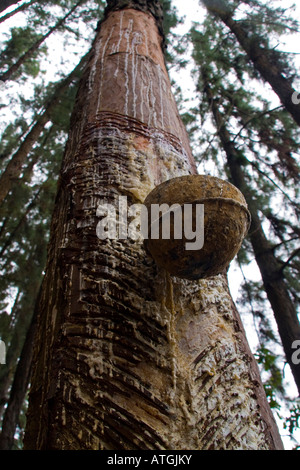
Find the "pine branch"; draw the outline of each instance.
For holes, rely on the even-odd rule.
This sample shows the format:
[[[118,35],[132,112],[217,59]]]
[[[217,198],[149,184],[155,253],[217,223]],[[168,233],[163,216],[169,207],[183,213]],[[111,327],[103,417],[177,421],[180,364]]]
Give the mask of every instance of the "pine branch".
[[[249,124],[254,120],[258,118],[260,118],[268,114],[270,114],[280,109],[282,109],[285,107],[282,105],[279,106],[270,110],[265,111],[261,113],[255,115],[248,119],[238,132],[233,139],[233,144],[236,140],[241,134],[244,129],[247,128],[248,124]]]
[[[297,249],[293,251],[293,252],[287,260],[287,262],[286,260],[280,269],[280,272],[283,272],[285,268],[289,266],[290,262],[300,253],[300,248]]]
[[[12,230],[9,236],[3,245],[1,250],[0,253],[0,257],[2,257],[9,246],[10,246],[19,230],[23,225],[26,221],[29,214],[36,205],[38,201],[39,196],[42,190],[45,185],[45,182],[38,190],[19,221],[15,228]]]
[[[298,235],[296,236],[291,238],[287,240],[283,240],[283,241],[277,244],[272,247],[272,251],[274,252],[283,245],[285,245],[293,241],[298,240],[299,240],[299,236]]]
[[[262,170],[261,170],[257,164],[251,161],[246,157],[244,155],[245,160],[261,174],[265,177],[283,194],[285,198],[287,198],[292,205],[293,206],[298,209],[299,209],[299,204],[295,203],[290,197],[274,180],[267,174]]]
[[[233,18],[233,15],[224,0],[201,0],[212,15],[223,21],[223,22],[235,36],[247,55],[251,61],[255,70],[259,73],[264,81],[270,84],[273,90],[277,95],[283,105],[293,118],[298,125],[300,125],[300,105],[294,102],[293,97],[296,92],[289,79],[285,78],[284,74],[285,70],[281,63],[273,57],[269,57],[264,46],[259,42],[259,38],[254,34],[249,35],[247,28],[245,28]]]
[[[241,19],[240,20],[236,20],[235,19],[236,23],[240,23],[244,24],[248,23],[250,24],[254,24],[255,26],[259,25],[278,26],[282,26],[278,23],[270,21],[266,21],[260,22],[258,23],[257,19],[253,20],[249,19],[250,20]],[[300,31],[300,29],[295,27],[289,26],[286,23],[284,26],[284,29],[288,29],[290,31],[294,33],[299,33]]]

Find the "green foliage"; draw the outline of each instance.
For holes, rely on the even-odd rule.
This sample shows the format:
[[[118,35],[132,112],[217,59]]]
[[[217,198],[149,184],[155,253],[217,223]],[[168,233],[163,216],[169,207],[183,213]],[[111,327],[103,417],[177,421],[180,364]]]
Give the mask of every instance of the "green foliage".
[[[255,356],[258,363],[263,366],[263,371],[267,376],[264,380],[264,386],[267,397],[271,408],[279,410],[281,406],[277,399],[276,394],[278,394],[278,390],[283,395],[283,390],[282,375],[281,370],[278,368],[277,363],[278,357],[271,350],[266,347],[262,346],[256,351]]]
[[[0,367],[0,420],[2,417],[3,407],[8,399],[10,387],[34,309],[45,266],[50,223],[57,191],[57,183],[69,127],[70,116],[74,103],[80,75],[78,71],[51,114],[51,119],[40,134],[27,157],[20,176],[13,184],[12,189],[0,207],[0,270],[1,280],[0,303],[0,337],[5,341],[7,349],[7,364]],[[60,35],[62,42],[67,36],[69,40],[67,47],[75,42],[81,46],[67,54],[73,61],[68,71],[67,60],[53,81],[44,77],[42,60],[48,53],[48,49],[44,44],[24,63],[13,78],[18,81],[17,93],[12,94],[10,99],[4,95],[3,106],[4,112],[11,117],[6,123],[2,122],[2,134],[0,142],[0,171],[4,170],[7,164],[39,117],[49,104],[59,85],[61,78],[67,76],[69,72],[79,60],[76,56],[77,50],[82,56],[85,51],[81,44],[89,45],[93,39],[97,22],[103,13],[105,2],[100,0],[85,1],[65,27],[56,32],[56,36]],[[14,63],[49,30],[49,26],[57,23],[77,2],[72,0],[37,2],[22,13],[26,21],[26,26],[11,27],[2,37],[2,51],[0,59],[1,72],[5,72]],[[25,398],[16,430],[14,449],[21,449],[25,420],[26,400]],[[83,39],[80,29],[84,28],[86,35]]]
[[[176,8],[172,4],[172,0],[161,0],[163,8],[164,18],[163,25],[165,37],[165,55],[166,61],[169,66],[174,63],[175,59],[174,53],[178,45],[179,37],[174,31],[177,25],[183,20],[178,19],[178,14]]]
[[[20,27],[13,27],[10,32],[10,38],[5,41],[3,50],[0,55],[0,71],[2,73],[9,69],[32,45],[40,39],[41,35],[32,28],[28,26],[24,28]],[[30,76],[35,77],[37,76],[40,70],[40,58],[42,54],[46,54],[48,48],[44,45],[32,54],[29,60],[24,62],[18,72],[17,78],[23,73]]]
[[[4,130],[2,136],[0,143],[0,168],[2,172],[6,166],[8,161],[10,157],[19,146],[20,137],[25,133],[28,128],[28,124],[24,118],[18,117],[13,123],[9,123]]]
[[[292,436],[294,432],[300,425],[300,402],[298,399],[295,404],[293,404],[290,410],[290,415],[286,420],[284,427],[289,430],[288,431]],[[298,450],[299,448],[300,446],[298,446]]]

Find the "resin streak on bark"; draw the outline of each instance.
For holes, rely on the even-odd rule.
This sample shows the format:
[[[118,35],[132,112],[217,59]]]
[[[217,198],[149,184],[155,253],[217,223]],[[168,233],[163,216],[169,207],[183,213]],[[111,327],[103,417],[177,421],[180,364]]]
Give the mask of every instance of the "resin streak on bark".
[[[281,448],[281,442],[267,405],[257,369],[246,342],[244,333],[227,288],[226,276],[222,276],[199,282],[189,282],[171,278],[148,258],[141,243],[130,240],[99,240],[96,235],[98,204],[104,201],[117,204],[118,196],[127,195],[129,204],[143,201],[148,193],[159,183],[172,177],[196,172],[185,131],[178,114],[165,68],[160,45],[161,40],[153,18],[144,13],[128,9],[111,13],[101,27],[80,88],[64,163],[56,210],[53,220],[48,262],[40,311],[39,348],[36,352],[36,370],[33,378],[25,443],[26,448],[45,449],[264,449]]]
[[[88,122],[93,122],[100,112],[107,111],[135,118],[152,130],[161,129],[176,136],[181,143],[187,155],[192,169],[196,172],[195,164],[192,156],[186,131],[181,121],[171,89],[169,78],[167,73],[161,48],[161,39],[157,32],[154,18],[144,13],[134,10],[125,10],[111,13],[103,24],[94,45],[93,52],[87,72],[85,84],[81,91],[85,99],[81,104]]]

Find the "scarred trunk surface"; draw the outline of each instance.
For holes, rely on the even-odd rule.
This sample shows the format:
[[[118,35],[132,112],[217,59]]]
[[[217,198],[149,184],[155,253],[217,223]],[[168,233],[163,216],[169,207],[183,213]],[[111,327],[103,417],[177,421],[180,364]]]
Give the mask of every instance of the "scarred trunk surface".
[[[97,36],[79,91],[64,161],[49,247],[49,256],[40,308],[40,325],[36,344],[35,369],[31,390],[25,445],[26,449],[171,449],[271,449],[283,447],[263,391],[256,365],[248,347],[238,314],[230,296],[225,275],[197,282],[176,279],[159,269],[145,253],[142,243],[129,240],[98,240],[96,233],[98,204],[104,201],[118,206],[118,196],[128,196],[128,204],[142,203],[149,192],[158,184],[172,177],[196,172],[187,137],[172,95],[161,46],[161,39],[154,17],[145,12],[130,8],[109,12]]]

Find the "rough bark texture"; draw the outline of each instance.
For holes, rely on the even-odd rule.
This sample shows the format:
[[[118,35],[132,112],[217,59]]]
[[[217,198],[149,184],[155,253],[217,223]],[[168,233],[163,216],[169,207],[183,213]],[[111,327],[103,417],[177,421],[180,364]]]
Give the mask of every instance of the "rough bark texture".
[[[241,323],[228,290],[226,276],[222,275],[199,282],[171,278],[154,264],[144,251],[142,243],[129,240],[99,240],[96,235],[98,202],[116,202],[119,195],[128,195],[128,203],[141,202],[156,185],[172,177],[196,172],[186,134],[173,98],[161,48],[161,39],[153,16],[130,8],[109,13],[98,34],[80,87],[64,162],[56,208],[53,220],[48,262],[40,307],[40,325],[36,341],[35,368],[31,391],[25,442],[25,449],[192,449],[277,449],[283,447],[266,400],[255,362],[249,350]]]
[[[17,13],[25,10],[30,6],[38,0],[31,0],[30,2],[22,4],[22,5],[18,7],[14,10],[13,11],[6,14],[0,18],[0,23],[4,22],[5,21]]]

